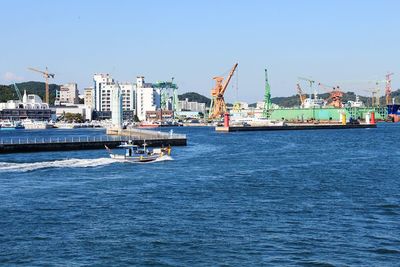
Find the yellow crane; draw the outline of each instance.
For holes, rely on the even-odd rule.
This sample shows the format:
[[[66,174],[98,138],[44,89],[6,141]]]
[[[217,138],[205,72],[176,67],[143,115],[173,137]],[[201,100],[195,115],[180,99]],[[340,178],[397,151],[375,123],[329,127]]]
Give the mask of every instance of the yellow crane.
[[[209,119],[215,119],[221,117],[226,111],[226,105],[224,99],[224,94],[231,79],[238,65],[238,63],[236,63],[232,68],[227,78],[224,81],[224,77],[219,77],[219,76],[212,78],[214,79],[216,83],[214,87],[211,91],[211,95],[212,97],[211,101]]]
[[[49,101],[49,86],[48,79],[50,78],[54,78],[55,76],[55,74],[51,73],[49,73],[47,66],[45,71],[43,71],[33,68],[29,67],[28,69],[35,72],[41,73],[45,79],[45,103],[50,104]]]
[[[303,108],[306,97],[303,92],[301,86],[300,88],[300,84],[298,82],[297,84],[297,92],[299,96],[301,104],[301,108],[302,106]]]

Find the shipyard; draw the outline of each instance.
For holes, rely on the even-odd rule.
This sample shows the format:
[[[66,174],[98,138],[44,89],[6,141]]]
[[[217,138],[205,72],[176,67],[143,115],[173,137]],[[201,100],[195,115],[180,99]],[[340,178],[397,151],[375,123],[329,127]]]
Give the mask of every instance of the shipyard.
[[[311,124],[325,125],[324,124],[350,125],[375,124],[375,121],[399,122],[399,106],[392,95],[392,73],[388,73],[384,80],[376,81],[371,97],[363,97],[369,104],[360,101],[360,96],[350,92],[344,93],[339,85],[329,86],[309,78],[298,77],[298,82],[295,86],[299,105],[281,107],[272,101],[272,93],[267,70],[265,68],[265,84],[263,95],[264,100],[251,105],[243,101],[236,101],[229,104],[225,103],[224,95],[238,67],[236,62],[226,77],[214,77],[215,85],[212,89],[209,98],[194,92],[178,95],[178,85],[174,80],[151,83],[145,82],[145,76],[137,76],[136,81],[120,83],[114,80],[110,74],[93,74],[94,88],[84,88],[84,94],[80,95],[77,83],[68,83],[57,87],[52,93],[53,103],[50,103],[49,77],[55,79],[55,74],[48,71],[29,68],[29,70],[40,73],[45,76],[44,93],[45,102],[37,94],[28,94],[25,88],[23,94],[18,86],[27,84],[12,84],[7,86],[16,98],[0,104],[0,130],[19,129],[34,129],[98,127],[109,129],[122,128],[151,128],[179,126],[222,126],[223,120],[228,120],[238,131],[241,127],[264,126],[268,128],[272,124],[280,123],[283,129],[304,129]],[[191,101],[184,95],[200,97],[210,103]],[[304,124],[302,128],[284,127],[291,124]],[[343,98],[345,94],[351,95],[355,98],[346,102]],[[28,85],[43,87],[41,82],[32,82]],[[378,95],[382,88],[385,92],[384,96]],[[324,93],[325,98],[320,97],[319,91]],[[306,85],[307,90],[303,89],[301,84]],[[399,96],[399,89],[394,94]],[[318,130],[324,127],[313,127]],[[34,88],[29,88],[34,91],[39,91]]]
[[[3,38],[0,44],[0,266],[385,266],[398,266],[400,251],[400,141],[400,58],[398,53],[400,17],[400,1],[279,0],[263,1],[190,1],[168,0],[129,1],[3,0],[1,20]]]

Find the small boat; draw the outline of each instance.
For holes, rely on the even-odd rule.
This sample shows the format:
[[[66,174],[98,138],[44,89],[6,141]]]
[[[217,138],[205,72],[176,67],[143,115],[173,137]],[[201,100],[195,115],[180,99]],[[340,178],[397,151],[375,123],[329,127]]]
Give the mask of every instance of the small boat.
[[[53,128],[53,124],[50,123],[46,121],[37,121],[29,119],[26,119],[22,121],[22,123],[25,128],[26,129],[33,130],[31,129],[38,130],[49,129]]]
[[[143,144],[143,148],[141,148],[137,145],[134,145],[131,141],[120,144],[122,145],[117,146],[125,149],[125,154],[119,154],[113,153],[106,145],[105,147],[109,153],[111,158],[126,161],[139,163],[143,163],[155,161],[170,156],[171,152],[171,148],[170,146],[163,148],[155,148],[151,150],[145,147],[148,145],[145,143]]]
[[[0,129],[3,130],[10,130],[25,129],[25,127],[18,121],[14,121],[6,120],[1,122],[0,123]]]

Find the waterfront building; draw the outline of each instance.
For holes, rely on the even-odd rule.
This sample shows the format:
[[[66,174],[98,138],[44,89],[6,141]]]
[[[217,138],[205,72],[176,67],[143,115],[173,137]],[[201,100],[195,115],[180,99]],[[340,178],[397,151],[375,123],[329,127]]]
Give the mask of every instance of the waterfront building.
[[[67,104],[65,103],[72,104],[78,104],[79,102],[79,93],[77,85],[77,83],[67,83],[65,84],[60,86],[59,96],[59,103],[62,104]]]
[[[0,103],[0,119],[3,120],[9,119],[10,120],[21,120],[25,119],[44,120],[48,120],[52,119],[52,112],[48,104],[43,102],[41,98],[37,95],[33,94],[27,94],[25,90],[22,99],[22,101],[18,100],[10,100],[4,103]]]
[[[111,74],[94,74],[93,80],[94,82],[94,92],[93,90],[94,96],[94,110],[99,111],[103,111],[103,107],[108,107],[108,110],[110,110],[110,95],[111,89],[110,87],[106,88],[106,86],[110,86],[114,84],[114,79],[109,75]],[[107,99],[108,101],[108,106],[107,103]]]
[[[161,94],[160,89],[156,88],[150,83],[145,83],[144,76],[138,76],[136,82],[136,98],[137,108],[136,113],[139,120],[146,120],[146,113],[149,111],[155,111],[160,108],[161,104],[160,105],[161,99]]]
[[[174,117],[174,112],[170,110],[163,110],[159,109],[155,111],[146,111],[146,121],[155,121],[168,120],[172,120]]]
[[[119,83],[119,86],[109,74],[95,74],[94,77],[95,86],[92,92],[88,89],[85,93],[85,101],[87,95],[87,101],[89,105],[91,98],[93,103],[91,105],[94,110],[103,112],[106,111],[111,111],[112,96],[112,92],[118,87],[120,89],[122,97],[122,109],[125,111],[131,111],[134,113],[136,108],[135,101],[135,84],[128,82]]]
[[[84,105],[86,104],[67,104],[63,105],[55,106],[55,111],[56,117],[62,119],[65,114],[67,113],[76,114],[80,114],[84,120],[88,120],[91,121],[91,115],[92,111],[91,108],[88,108]]]

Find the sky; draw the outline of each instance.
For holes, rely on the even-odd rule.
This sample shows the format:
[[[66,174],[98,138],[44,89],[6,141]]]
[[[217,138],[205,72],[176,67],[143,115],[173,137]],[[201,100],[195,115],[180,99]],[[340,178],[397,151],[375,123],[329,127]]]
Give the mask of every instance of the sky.
[[[259,0],[215,0],[211,1],[155,0],[138,1],[118,0],[35,0],[2,0],[0,22],[2,26],[0,46],[0,84],[33,80],[42,81],[40,75],[27,69],[31,66],[42,70],[47,66],[55,75],[54,83],[77,82],[80,90],[93,84],[93,73],[110,73],[118,82],[135,81],[137,75],[145,75],[146,82],[167,81],[174,77],[180,93],[193,91],[208,96],[214,84],[213,77],[227,74],[234,63],[238,63],[238,69],[227,90],[226,97],[228,102],[240,100],[252,103],[264,99],[264,69],[267,67],[272,97],[295,95],[298,77],[303,76],[330,85],[340,84],[343,90],[367,95],[366,90],[373,87],[369,80],[383,80],[388,71],[393,72],[393,89],[400,88],[400,57],[398,52],[400,41],[398,30],[400,26],[400,1],[392,0],[323,0]],[[310,91],[306,82],[300,81],[304,91]]]

